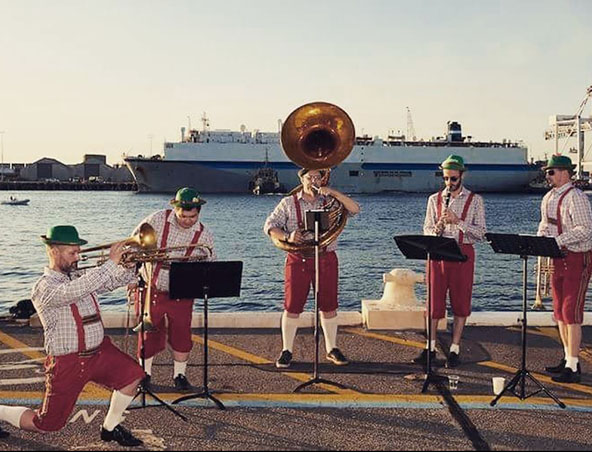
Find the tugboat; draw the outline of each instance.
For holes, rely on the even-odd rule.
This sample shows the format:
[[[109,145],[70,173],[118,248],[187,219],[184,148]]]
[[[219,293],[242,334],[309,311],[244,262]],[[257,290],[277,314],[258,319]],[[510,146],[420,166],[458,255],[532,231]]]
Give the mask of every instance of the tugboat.
[[[280,183],[277,171],[272,168],[269,164],[267,150],[266,150],[264,166],[258,169],[257,170],[249,183],[249,191],[256,195],[279,193],[285,193],[286,189],[284,185]]]

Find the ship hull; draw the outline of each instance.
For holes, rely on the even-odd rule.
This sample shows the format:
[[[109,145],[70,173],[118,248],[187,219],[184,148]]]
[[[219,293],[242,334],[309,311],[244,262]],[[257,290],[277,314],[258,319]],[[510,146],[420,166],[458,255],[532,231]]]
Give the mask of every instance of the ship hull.
[[[248,193],[252,177],[263,164],[259,161],[248,161],[234,162],[226,161],[160,160],[129,157],[124,160],[136,180],[139,192],[156,193],[174,193],[179,187],[190,186],[203,193]],[[436,163],[427,163],[349,162],[345,161],[331,172],[331,186],[346,193],[377,193],[389,191],[408,192],[433,192],[442,187],[441,171]],[[465,177],[465,185],[478,192],[517,192],[525,190],[538,173],[538,169],[532,165],[524,163],[505,164],[497,163],[472,164]],[[298,184],[297,166],[288,161],[284,162],[267,163],[277,171],[279,182],[289,190]]]

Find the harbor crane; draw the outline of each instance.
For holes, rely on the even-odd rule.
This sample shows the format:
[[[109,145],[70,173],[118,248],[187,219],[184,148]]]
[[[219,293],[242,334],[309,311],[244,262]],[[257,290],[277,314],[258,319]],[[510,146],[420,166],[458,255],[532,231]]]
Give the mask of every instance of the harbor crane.
[[[411,140],[416,141],[416,134],[411,114],[411,111],[409,107],[406,107],[407,115],[407,139]]]
[[[592,84],[586,89],[586,93],[575,114],[573,115],[554,115],[549,117],[549,127],[545,132],[545,140],[555,139],[555,154],[559,153],[559,139],[568,139],[575,135],[577,142],[576,178],[580,180],[584,179],[584,164],[592,162],[584,162],[584,150],[585,144],[584,133],[592,130],[592,116],[584,117],[582,116],[587,103],[592,96]]]

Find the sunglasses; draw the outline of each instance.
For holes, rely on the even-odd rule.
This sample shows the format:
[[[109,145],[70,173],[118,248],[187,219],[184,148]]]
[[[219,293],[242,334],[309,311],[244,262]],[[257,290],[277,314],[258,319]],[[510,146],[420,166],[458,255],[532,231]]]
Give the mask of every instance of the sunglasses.
[[[443,180],[446,181],[450,180],[452,182],[456,182],[460,179],[459,178],[458,176],[443,176]]]
[[[555,170],[553,169],[548,169],[550,170],[546,170],[546,175],[553,176],[555,174]]]

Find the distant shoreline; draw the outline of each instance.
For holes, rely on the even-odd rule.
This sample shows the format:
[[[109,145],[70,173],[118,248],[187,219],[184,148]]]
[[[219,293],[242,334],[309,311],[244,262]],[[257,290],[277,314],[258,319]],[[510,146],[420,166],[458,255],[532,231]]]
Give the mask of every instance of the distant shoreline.
[[[4,181],[0,183],[0,191],[20,191],[29,190],[50,191],[137,191],[137,185],[133,182],[79,182],[57,181],[50,182],[48,181]]]

